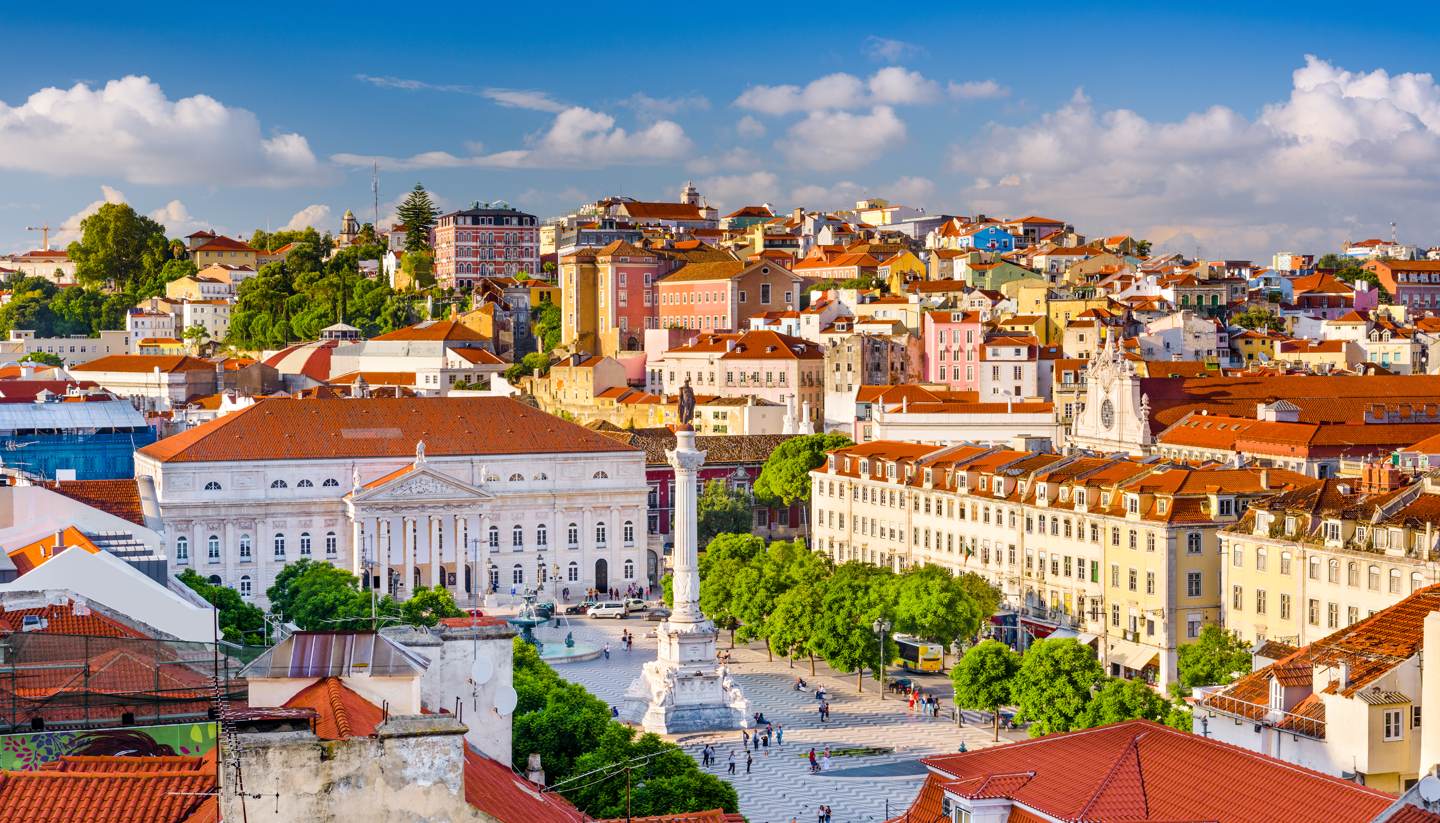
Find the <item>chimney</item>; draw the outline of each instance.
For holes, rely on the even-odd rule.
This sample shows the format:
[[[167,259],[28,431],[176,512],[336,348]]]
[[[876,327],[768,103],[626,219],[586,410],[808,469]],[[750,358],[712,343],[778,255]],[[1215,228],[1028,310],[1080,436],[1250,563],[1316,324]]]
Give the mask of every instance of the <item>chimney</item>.
[[[1259,482],[1262,490],[1269,490],[1268,475],[1268,468],[1261,468],[1260,471]]]
[[[1440,706],[1440,612],[1432,611],[1424,618],[1421,658],[1421,672],[1420,705],[1432,707]],[[1420,727],[1420,759],[1417,772],[1422,775],[1430,774],[1440,763],[1440,724],[1433,722],[1425,722]]]

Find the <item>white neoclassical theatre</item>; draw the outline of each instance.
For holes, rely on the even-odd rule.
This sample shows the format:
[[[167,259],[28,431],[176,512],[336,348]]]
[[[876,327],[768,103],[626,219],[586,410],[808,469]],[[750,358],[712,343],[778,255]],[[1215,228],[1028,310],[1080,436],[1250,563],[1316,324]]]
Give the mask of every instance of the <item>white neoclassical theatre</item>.
[[[646,584],[646,486],[643,452],[508,398],[395,398],[309,399],[272,398],[141,449],[136,453],[136,475],[154,484],[173,572],[189,568],[259,604],[281,568],[302,558],[328,562],[376,580],[381,589],[406,598],[417,586],[446,585],[463,605],[485,592],[538,587],[550,594]]]

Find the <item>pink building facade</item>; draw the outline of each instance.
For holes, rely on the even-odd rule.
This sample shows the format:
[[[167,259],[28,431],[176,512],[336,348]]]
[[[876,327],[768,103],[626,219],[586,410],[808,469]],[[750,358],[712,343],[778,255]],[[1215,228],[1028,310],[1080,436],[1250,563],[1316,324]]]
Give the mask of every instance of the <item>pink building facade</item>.
[[[477,207],[453,212],[438,216],[434,231],[434,273],[438,286],[471,289],[477,279],[487,276],[513,276],[523,271],[532,275],[539,273],[539,222],[535,216],[507,207]]]
[[[922,318],[922,339],[923,345],[922,368],[924,382],[942,384],[953,390],[978,391],[980,387],[981,347],[984,342],[983,323],[980,312],[968,311],[937,310],[925,313]]]

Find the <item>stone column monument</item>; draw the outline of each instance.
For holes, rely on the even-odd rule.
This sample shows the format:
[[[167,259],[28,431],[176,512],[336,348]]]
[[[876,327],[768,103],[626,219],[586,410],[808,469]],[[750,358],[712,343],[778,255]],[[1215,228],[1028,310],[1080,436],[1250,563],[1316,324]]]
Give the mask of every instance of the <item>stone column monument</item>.
[[[724,666],[715,661],[717,629],[700,611],[699,600],[697,517],[697,475],[706,455],[695,448],[694,430],[686,423],[677,428],[677,446],[667,454],[675,473],[674,564],[673,583],[674,599],[672,615],[658,626],[658,659],[647,663],[626,692],[622,718],[649,731],[666,734],[735,729],[750,725],[750,706]]]

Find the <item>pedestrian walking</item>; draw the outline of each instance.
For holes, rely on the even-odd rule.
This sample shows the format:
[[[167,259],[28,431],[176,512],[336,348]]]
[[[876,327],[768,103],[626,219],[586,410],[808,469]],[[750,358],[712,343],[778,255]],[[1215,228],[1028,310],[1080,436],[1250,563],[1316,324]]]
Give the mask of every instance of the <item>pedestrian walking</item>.
[[[728,763],[728,775],[736,775],[736,755],[732,748],[729,754]]]
[[[777,723],[775,727],[776,738],[776,742],[777,746],[782,745],[783,743],[783,729],[781,725]]]
[[[824,812],[825,818],[824,823],[832,823],[832,811],[830,806],[827,803],[824,807]]]
[[[822,701],[817,707],[817,710],[820,722],[824,723],[826,719],[825,705]]]
[[[753,757],[747,750],[745,768],[746,766],[746,773],[747,775],[751,774],[751,770],[753,762]]]
[[[820,804],[817,808],[817,817],[816,819],[817,823],[824,823],[825,817],[825,806]]]
[[[815,750],[812,746],[808,753],[809,768],[811,773],[817,773],[819,769]]]
[[[610,658],[610,646],[607,642],[603,648],[603,655],[604,659],[608,661]]]
[[[749,746],[750,738],[747,732],[742,728],[742,744],[746,751],[749,752]]]

